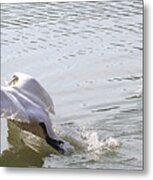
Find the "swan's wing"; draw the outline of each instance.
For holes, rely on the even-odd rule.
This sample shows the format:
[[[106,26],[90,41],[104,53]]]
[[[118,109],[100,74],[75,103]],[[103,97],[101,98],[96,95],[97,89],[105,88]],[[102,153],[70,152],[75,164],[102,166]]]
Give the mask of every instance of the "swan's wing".
[[[21,92],[30,98],[33,98],[34,101],[40,105],[43,105],[43,107],[53,114],[55,114],[53,102],[50,96],[45,89],[41,86],[39,82],[32,77],[26,74],[20,73],[15,73],[14,76],[16,79],[11,80],[9,84],[14,87],[18,88],[20,91]]]
[[[47,92],[35,79],[31,79],[26,85],[27,88],[28,86],[28,91],[32,94],[36,96],[42,103],[44,103],[45,110],[46,109],[53,114],[55,114],[53,101],[52,100],[50,96]],[[34,84],[33,85],[31,88],[30,84]]]
[[[0,98],[1,112],[1,117],[4,118],[11,119],[11,120],[15,119],[19,121],[29,122],[29,119],[27,114],[24,108],[20,102],[15,98],[17,97],[15,97],[9,93],[6,92],[8,91],[4,91],[3,88],[0,90],[1,94],[0,92],[1,100]]]
[[[40,106],[36,104],[26,97],[24,96],[13,88],[9,87],[8,87],[4,89],[1,89],[1,117],[11,120],[12,120],[21,128],[28,131],[33,133],[37,135],[39,134],[40,129],[39,124],[39,123],[43,122],[45,124],[49,137],[56,139],[56,136],[53,130],[51,121],[47,112]],[[39,136],[43,137],[43,135],[39,135]]]
[[[44,123],[46,127],[48,136],[54,139],[56,139],[57,138],[54,132],[52,125],[52,123],[47,112],[40,106],[37,106],[32,103],[33,104],[26,104],[28,105],[26,109],[27,112],[29,116],[30,125],[31,123],[34,124],[32,123],[37,124]]]
[[[47,131],[48,135],[52,138],[56,138],[56,136],[54,132],[52,127],[52,123],[50,119],[48,114],[45,109],[34,102],[33,99],[29,99],[29,98],[25,96],[21,93],[17,91],[15,90],[17,89],[12,88],[12,93],[18,100],[22,105],[25,110],[25,111],[28,116],[29,124],[38,124],[42,122],[44,123],[47,129]]]

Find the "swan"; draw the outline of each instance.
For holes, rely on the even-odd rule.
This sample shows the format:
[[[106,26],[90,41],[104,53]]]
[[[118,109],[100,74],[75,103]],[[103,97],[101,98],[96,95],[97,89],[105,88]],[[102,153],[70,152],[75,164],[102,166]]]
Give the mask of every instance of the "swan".
[[[65,152],[63,148],[64,142],[57,137],[52,127],[52,123],[49,117],[49,113],[55,114],[55,112],[53,102],[50,96],[47,92],[39,83],[36,79],[29,75],[24,73],[16,72],[18,73],[14,73],[9,82],[7,86],[2,86],[0,90],[1,114],[1,118],[5,118],[14,122],[16,125],[25,130],[31,132],[36,135],[46,140],[46,142],[60,153],[63,154]]]

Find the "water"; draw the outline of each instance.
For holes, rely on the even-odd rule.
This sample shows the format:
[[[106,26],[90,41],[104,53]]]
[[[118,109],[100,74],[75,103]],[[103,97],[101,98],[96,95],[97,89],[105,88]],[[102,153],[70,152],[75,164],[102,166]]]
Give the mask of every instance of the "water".
[[[1,119],[1,148],[2,154],[0,158],[0,162],[2,166],[48,167],[59,168],[82,168],[105,169],[120,169],[141,170],[143,167],[143,139],[142,96],[142,85],[143,78],[142,69],[143,61],[142,57],[143,27],[142,21],[143,5],[141,0],[114,0],[108,1],[90,2],[71,2],[49,3],[3,4],[1,6],[1,81],[3,86],[10,77],[16,71],[28,73],[37,78],[41,84],[45,87],[53,99],[55,106],[56,116],[52,120],[58,134],[73,146],[72,151],[63,156],[55,153],[43,140],[16,127],[11,122],[7,124],[6,119]]]

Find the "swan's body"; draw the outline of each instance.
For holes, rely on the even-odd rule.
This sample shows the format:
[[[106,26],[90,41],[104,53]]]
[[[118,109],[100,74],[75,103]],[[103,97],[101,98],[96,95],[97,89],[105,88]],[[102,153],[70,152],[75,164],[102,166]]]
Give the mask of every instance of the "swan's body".
[[[9,86],[5,87],[1,87],[0,93],[1,99],[1,117],[3,117],[7,119],[12,120],[19,126],[23,129],[31,132],[45,139],[48,144],[49,144],[57,150],[62,153],[64,151],[61,146],[63,143],[62,141],[58,140],[52,128],[52,124],[50,119],[49,118],[49,113],[55,114],[54,108],[52,100],[49,95],[41,85],[32,77],[26,74],[20,73],[15,73],[12,77],[11,81],[9,82]]]

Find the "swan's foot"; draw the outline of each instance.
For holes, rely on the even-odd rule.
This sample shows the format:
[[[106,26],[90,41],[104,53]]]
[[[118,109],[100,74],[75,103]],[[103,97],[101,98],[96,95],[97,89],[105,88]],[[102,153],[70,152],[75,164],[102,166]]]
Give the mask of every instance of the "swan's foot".
[[[60,154],[64,154],[65,152],[63,148],[64,142],[60,140],[53,139],[47,136],[45,139],[47,140],[45,141],[60,153]]]
[[[38,124],[42,127],[42,128],[44,132],[46,142],[59,152],[60,154],[64,154],[65,152],[63,148],[64,142],[63,141],[54,139],[50,137],[49,136],[47,132],[47,130],[45,124],[42,122]]]

